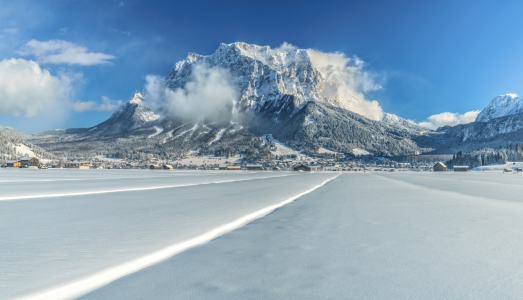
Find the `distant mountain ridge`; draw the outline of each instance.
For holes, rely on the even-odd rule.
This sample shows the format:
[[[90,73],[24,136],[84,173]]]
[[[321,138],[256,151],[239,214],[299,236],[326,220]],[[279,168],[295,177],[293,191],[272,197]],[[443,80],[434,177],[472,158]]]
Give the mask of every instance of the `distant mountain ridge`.
[[[293,145],[295,149],[313,153],[324,146],[335,151],[349,153],[355,149],[386,155],[413,154],[425,151],[412,142],[411,138],[431,131],[409,120],[390,114],[379,115],[373,120],[354,112],[362,100],[362,95],[337,92],[326,94],[324,89],[333,85],[337,79],[316,69],[308,49],[273,49],[245,43],[220,44],[214,54],[206,56],[190,53],[186,59],[177,63],[164,81],[170,90],[182,89],[193,80],[193,73],[197,64],[212,68],[218,67],[227,71],[238,94],[236,110],[242,113],[238,120],[209,121],[201,123],[184,121],[170,115],[161,107],[162,118],[155,114],[145,105],[148,95],[137,94],[104,122],[89,128],[48,131],[32,135],[31,141],[41,145],[56,147],[57,143],[81,143],[82,147],[93,149],[107,149],[100,142],[112,143],[115,139],[133,149],[155,149],[150,151],[188,151],[192,149],[205,149],[215,151],[225,148],[241,151],[259,144],[255,137],[273,133],[275,138]],[[97,151],[115,151],[121,148],[116,145],[109,150]]]
[[[505,95],[501,95],[496,97],[490,102],[488,106],[483,109],[478,115],[475,122],[487,122],[492,119],[516,114],[523,113],[523,98],[519,97],[513,94],[507,94]]]

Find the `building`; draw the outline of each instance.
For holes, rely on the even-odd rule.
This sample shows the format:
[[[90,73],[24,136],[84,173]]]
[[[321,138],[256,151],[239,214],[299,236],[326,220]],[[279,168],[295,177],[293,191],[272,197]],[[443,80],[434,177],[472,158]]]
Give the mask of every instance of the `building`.
[[[514,171],[511,169],[504,169],[504,172],[508,173],[512,173]]]
[[[523,172],[523,168],[516,168],[515,171],[518,172]]]
[[[261,165],[247,165],[246,168],[248,170],[264,170],[263,166]]]
[[[433,168],[434,171],[447,171],[447,166],[441,162],[439,162],[435,164]]]
[[[14,168],[19,168],[21,166],[21,162],[18,160],[10,160],[12,161],[7,161],[6,163],[7,167]]]
[[[454,166],[453,169],[456,172],[467,172],[468,170],[468,166]]]
[[[90,169],[90,162],[88,161],[80,161],[76,162],[66,162],[64,165],[65,168],[80,169]]]
[[[23,167],[36,166],[37,168],[40,164],[39,160],[37,158],[33,157],[24,157],[20,159],[21,165]]]
[[[227,166],[227,170],[241,170],[241,166]]]
[[[218,169],[221,170],[227,170],[227,165],[223,164],[220,164]]]
[[[163,168],[165,170],[173,170],[173,166],[169,165],[164,165]]]
[[[295,171],[304,171],[309,172],[311,171],[311,167],[307,166],[303,164],[301,164],[296,166],[292,169]]]
[[[162,168],[160,166],[156,165],[150,165],[149,169],[150,168],[152,170],[159,170]]]

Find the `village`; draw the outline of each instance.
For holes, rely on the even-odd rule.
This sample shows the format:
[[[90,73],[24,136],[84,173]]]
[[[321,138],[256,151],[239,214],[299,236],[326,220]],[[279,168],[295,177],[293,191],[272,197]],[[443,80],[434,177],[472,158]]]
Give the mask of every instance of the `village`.
[[[391,160],[380,158],[368,159],[370,157],[346,159],[341,158],[327,159],[318,159],[310,158],[297,160],[290,157],[285,159],[271,160],[255,163],[248,163],[240,156],[222,157],[207,156],[203,157],[190,157],[177,161],[163,161],[153,157],[143,160],[134,160],[122,158],[110,158],[102,157],[89,160],[65,161],[47,163],[41,162],[37,157],[23,157],[17,160],[11,160],[0,166],[5,168],[52,169],[133,169],[166,170],[206,170],[237,171],[241,170],[254,171],[301,171],[305,172],[318,171],[376,172],[398,172],[403,171],[426,172],[443,172],[447,171],[462,172],[470,171],[468,166],[454,166],[449,169],[442,161],[434,164],[400,163]],[[504,168],[502,172],[522,172],[523,168]]]

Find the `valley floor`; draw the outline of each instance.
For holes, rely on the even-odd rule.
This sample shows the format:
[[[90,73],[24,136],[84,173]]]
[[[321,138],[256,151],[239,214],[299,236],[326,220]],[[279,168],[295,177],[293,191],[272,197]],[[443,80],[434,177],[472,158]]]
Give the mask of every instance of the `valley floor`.
[[[28,294],[49,299],[71,298],[94,299],[379,299],[520,299],[523,295],[521,258],[523,254],[523,175],[483,172],[454,173],[450,172],[291,173],[285,172],[181,172],[125,170],[0,170],[0,227],[0,299],[10,299]],[[185,248],[183,243],[205,235],[218,228],[215,236]]]

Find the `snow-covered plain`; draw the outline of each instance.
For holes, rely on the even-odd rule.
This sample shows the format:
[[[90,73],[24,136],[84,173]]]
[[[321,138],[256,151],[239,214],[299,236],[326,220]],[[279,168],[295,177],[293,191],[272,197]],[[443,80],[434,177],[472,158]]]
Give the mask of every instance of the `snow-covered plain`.
[[[332,178],[335,174],[299,174],[276,172],[219,172],[128,170],[35,170],[1,169],[0,174],[1,195],[0,201],[0,299],[9,299],[27,295],[37,295],[112,267],[118,266],[173,245],[190,239],[256,211],[281,202]],[[62,299],[60,294],[46,299]]]
[[[4,201],[0,203],[0,299],[9,299],[28,294],[36,295],[96,274],[111,267],[126,266],[129,262],[181,242],[265,208],[279,204],[288,199],[295,200],[267,215],[202,245],[187,250],[142,270],[135,271],[85,295],[81,299],[420,299],[521,299],[523,295],[523,230],[523,175],[485,172],[454,173],[402,172],[341,173],[336,172],[304,173],[276,172],[188,171],[184,172],[128,170],[0,170],[0,183]],[[16,184],[16,192],[7,191],[12,184]],[[39,192],[50,197],[37,198]]]

